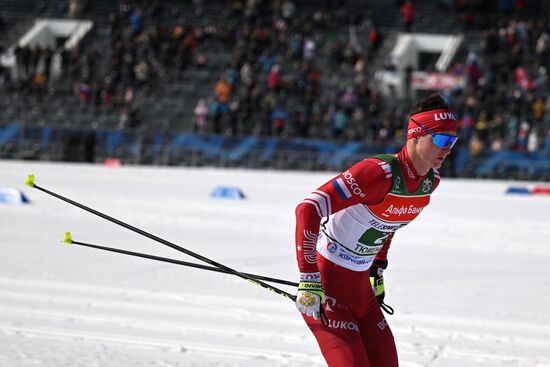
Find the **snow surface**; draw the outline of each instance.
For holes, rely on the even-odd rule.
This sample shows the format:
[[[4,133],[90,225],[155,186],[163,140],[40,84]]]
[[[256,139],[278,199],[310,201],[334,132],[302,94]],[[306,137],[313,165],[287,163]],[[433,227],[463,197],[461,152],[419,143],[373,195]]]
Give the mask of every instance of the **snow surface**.
[[[35,173],[37,184],[122,220],[238,270],[295,281],[298,275],[295,263],[294,237],[294,208],[308,193],[332,177],[333,173],[313,173],[211,169],[125,167],[117,169],[88,165],[0,161],[0,187],[21,188],[31,201],[31,205],[0,205],[0,367],[41,366],[136,366],[325,366],[315,341],[291,301],[233,276],[61,244],[65,231],[72,231],[74,240],[144,252],[195,262],[189,257],[22,184],[28,173]],[[397,312],[387,318],[396,338],[401,367],[550,366],[550,197],[505,196],[505,188],[519,183],[444,179],[420,218],[397,233],[390,254],[390,267],[386,273],[387,301]],[[248,197],[242,201],[209,198],[209,194],[218,185],[239,186]],[[279,286],[293,294],[292,287]]]

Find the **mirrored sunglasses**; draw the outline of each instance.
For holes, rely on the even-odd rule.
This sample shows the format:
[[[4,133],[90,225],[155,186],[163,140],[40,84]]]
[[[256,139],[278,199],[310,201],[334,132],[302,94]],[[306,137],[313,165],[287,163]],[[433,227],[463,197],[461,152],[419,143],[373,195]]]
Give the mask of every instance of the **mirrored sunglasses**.
[[[458,140],[458,136],[454,135],[434,133],[424,126],[416,121],[411,117],[410,120],[433,137],[432,141],[438,148],[443,149],[447,147],[452,148]]]
[[[452,148],[458,140],[458,136],[454,135],[441,134],[435,133],[436,134],[432,134],[433,139],[432,140],[433,144],[442,149],[447,147]]]

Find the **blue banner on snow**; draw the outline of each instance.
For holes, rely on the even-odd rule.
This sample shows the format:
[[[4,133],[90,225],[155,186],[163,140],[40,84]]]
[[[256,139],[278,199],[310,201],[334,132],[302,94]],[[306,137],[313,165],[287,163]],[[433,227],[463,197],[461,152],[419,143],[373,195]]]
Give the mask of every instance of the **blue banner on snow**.
[[[29,203],[29,201],[22,191],[12,188],[0,188],[0,203],[7,204],[25,204]]]

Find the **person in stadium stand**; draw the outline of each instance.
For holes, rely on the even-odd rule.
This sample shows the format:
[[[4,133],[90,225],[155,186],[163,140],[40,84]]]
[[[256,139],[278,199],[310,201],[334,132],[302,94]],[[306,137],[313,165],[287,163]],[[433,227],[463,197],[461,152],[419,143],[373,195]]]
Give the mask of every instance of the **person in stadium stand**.
[[[300,275],[300,282],[296,299],[296,306],[314,335],[329,366],[398,367],[397,351],[392,333],[381,311],[382,306],[389,314],[394,311],[384,303],[383,271],[388,265],[387,254],[395,231],[405,226],[421,213],[430,201],[430,195],[438,186],[440,179],[438,170],[458,139],[456,119],[443,98],[436,94],[416,103],[410,114],[406,144],[399,153],[378,155],[358,162],[314,191],[296,207],[296,252]]]

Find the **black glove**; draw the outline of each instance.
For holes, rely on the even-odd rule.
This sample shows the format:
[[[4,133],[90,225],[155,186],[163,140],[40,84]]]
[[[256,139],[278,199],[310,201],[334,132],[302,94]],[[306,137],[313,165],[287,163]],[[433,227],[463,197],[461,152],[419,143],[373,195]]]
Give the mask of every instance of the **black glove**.
[[[385,291],[384,287],[384,283],[383,272],[387,268],[388,262],[387,260],[374,260],[374,261],[370,269],[370,281],[372,288],[374,294],[382,310],[389,314],[393,314],[394,312],[393,308],[384,303]]]

